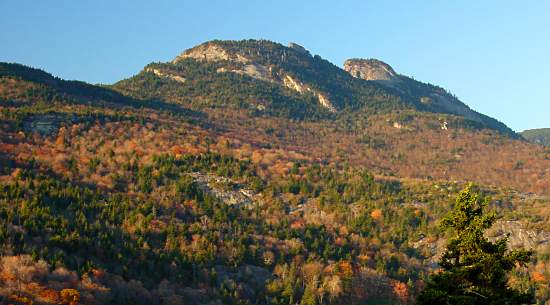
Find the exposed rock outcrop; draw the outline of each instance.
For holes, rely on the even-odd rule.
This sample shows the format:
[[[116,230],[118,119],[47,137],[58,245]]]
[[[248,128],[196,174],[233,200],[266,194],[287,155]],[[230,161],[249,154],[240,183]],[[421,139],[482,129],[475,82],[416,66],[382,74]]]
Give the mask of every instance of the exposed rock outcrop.
[[[398,75],[391,66],[379,60],[375,59],[347,59],[344,64],[344,69],[353,76],[359,78],[367,80],[388,81],[399,81]]]
[[[214,43],[206,43],[185,51],[174,59],[171,63],[176,63],[182,60],[187,58],[191,58],[202,61],[217,61],[228,60],[235,61],[243,63],[247,63],[248,59],[243,56],[239,54],[230,54],[227,50],[220,46]]]
[[[290,42],[288,46],[288,47],[297,51],[305,55],[310,55],[310,53],[307,49],[300,45],[296,43]]]
[[[158,69],[151,68],[147,68],[146,71],[149,72],[150,72],[160,77],[172,79],[172,80],[183,83],[184,82],[187,80],[183,77],[182,76],[165,73]]]
[[[332,103],[326,96],[319,92],[313,89],[299,81],[294,79],[291,75],[286,75],[283,79],[283,84],[287,87],[296,91],[303,94],[303,93],[310,92],[314,94],[317,98],[320,104],[327,109],[332,112],[336,112],[336,108],[334,107]]]
[[[182,60],[190,58],[200,61],[211,61],[215,62],[226,61],[231,63],[231,67],[221,67],[217,69],[217,73],[235,73],[248,76],[259,80],[266,81],[283,85],[301,94],[310,93],[317,97],[319,104],[332,112],[337,112],[336,108],[326,93],[311,88],[310,86],[281,70],[276,68],[277,73],[273,73],[273,66],[266,65],[255,61],[245,55],[239,53],[234,51],[231,52],[215,42],[210,42],[185,51],[173,60],[172,63],[177,63]],[[158,76],[170,78],[181,82],[186,81],[184,77],[172,75],[155,69],[150,69],[152,73]],[[294,43],[290,43],[288,47],[304,55],[312,56],[304,47]]]
[[[337,111],[330,100],[322,94],[316,92],[316,95],[319,101],[319,103],[330,111],[332,112],[336,112]]]
[[[230,205],[247,206],[255,202],[261,202],[260,195],[255,193],[251,190],[247,189],[227,178],[213,175],[195,172],[189,174],[203,191],[210,194],[219,199],[223,202]]]
[[[516,249],[520,248],[538,251],[541,251],[550,245],[550,232],[528,229],[520,221],[506,220],[499,220],[487,231],[486,235],[490,240],[494,241],[508,236],[508,245],[509,249]],[[434,265],[438,262],[445,249],[447,241],[445,238],[435,239],[421,235],[418,241],[411,243],[411,246],[416,249],[422,249],[431,255],[430,260]]]
[[[283,84],[287,87],[296,91],[300,93],[305,93],[303,92],[307,91],[302,84],[294,80],[290,75],[286,75],[283,79]]]
[[[31,116],[25,119],[23,125],[25,130],[29,132],[36,133],[40,134],[44,136],[52,136],[56,134],[58,130],[61,126],[66,125],[72,124],[78,122],[78,117],[75,115],[68,115],[60,113],[49,114],[37,115]]]
[[[526,228],[521,222],[508,220],[510,221],[497,221],[493,226],[489,232],[490,239],[495,239],[502,238],[509,234],[509,244],[510,248],[522,248],[535,250],[547,247],[550,242],[550,232],[531,230]]]
[[[271,69],[263,65],[256,63],[245,64],[241,69],[233,69],[229,71],[223,68],[219,68],[218,72],[230,72],[249,76],[253,78],[265,81],[274,82],[273,78],[271,76]]]

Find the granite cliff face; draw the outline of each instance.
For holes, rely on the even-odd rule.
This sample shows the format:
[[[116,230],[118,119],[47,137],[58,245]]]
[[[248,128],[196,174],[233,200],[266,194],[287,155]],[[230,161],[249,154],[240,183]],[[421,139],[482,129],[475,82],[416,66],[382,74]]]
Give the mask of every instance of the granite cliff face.
[[[311,56],[310,52],[307,49],[300,45],[296,43],[292,42],[291,41],[288,45],[288,47],[295,50],[300,53]]]
[[[348,71],[354,77],[363,79],[367,80],[382,81],[399,81],[399,78],[397,74],[391,66],[379,60],[375,59],[347,59],[344,64],[344,70]]]
[[[258,62],[248,54],[244,54],[237,50],[231,50],[226,48],[222,45],[215,42],[209,42],[185,51],[174,59],[171,63],[176,64],[188,58],[194,59],[199,61],[222,62],[228,63],[231,67],[222,67],[217,70],[218,73],[224,73],[229,72],[248,76],[260,80],[282,85],[295,91],[301,94],[311,93],[317,98],[319,104],[331,112],[337,111],[327,94],[314,88],[291,73],[273,65]],[[299,55],[297,56],[310,58],[312,57],[308,50],[301,46],[295,43],[289,43],[287,50],[289,52],[295,51]],[[157,70],[153,72],[157,75],[164,75]],[[181,80],[185,78],[180,76]]]
[[[550,232],[539,230],[528,229],[525,224],[519,221],[509,220],[501,220],[496,222],[488,232],[489,238],[494,239],[492,240],[503,238],[508,236],[509,240],[509,246],[513,249],[522,248],[539,251],[544,251],[542,250],[550,244]]]
[[[150,68],[146,68],[145,71],[148,72],[152,73],[157,76],[160,77],[171,79],[178,82],[184,83],[186,80],[185,78],[177,75],[174,75],[165,73],[158,69]]]
[[[219,61],[224,60],[242,62],[244,63],[248,61],[247,59],[237,54],[230,54],[228,51],[214,43],[205,43],[185,51],[174,59],[171,63],[177,63],[187,58],[192,58],[197,60],[206,61]]]

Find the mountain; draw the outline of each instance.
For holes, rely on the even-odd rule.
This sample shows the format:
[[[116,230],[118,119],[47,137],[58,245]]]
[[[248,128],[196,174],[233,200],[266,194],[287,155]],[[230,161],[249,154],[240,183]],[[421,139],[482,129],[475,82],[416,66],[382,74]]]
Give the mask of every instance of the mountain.
[[[441,88],[421,83],[395,73],[390,67],[386,65],[394,75],[392,79],[367,82],[361,77],[357,78],[355,73],[362,69],[367,69],[368,60],[348,60],[343,70],[317,55],[313,56],[304,48],[294,43],[287,47],[270,41],[256,40],[244,41],[211,41],[185,51],[169,63],[149,64],[139,75],[115,84],[114,88],[136,97],[161,98],[189,104],[194,98],[219,106],[221,100],[225,103],[247,108],[253,111],[277,115],[284,114],[296,118],[334,117],[341,113],[356,113],[376,114],[407,110],[455,115],[467,125],[493,129],[516,138],[515,133],[505,125],[491,118],[473,111],[464,104]],[[387,85],[398,82],[400,86]],[[194,89],[200,87],[200,92]]]
[[[16,304],[68,304],[77,293],[81,304],[291,304],[313,302],[328,304],[408,304],[420,290],[428,274],[434,270],[447,236],[438,225],[442,216],[452,208],[453,198],[470,180],[478,184],[477,191],[491,197],[489,207],[497,212],[500,220],[488,237],[499,238],[509,233],[512,246],[537,250],[537,263],[513,273],[509,285],[536,290],[538,302],[548,301],[549,244],[550,149],[527,142],[496,121],[475,112],[441,89],[399,75],[388,65],[376,60],[347,61],[343,70],[294,43],[287,47],[270,41],[211,41],[185,51],[168,63],[151,63],[132,77],[107,86],[60,79],[40,70],[17,64],[0,63],[0,301]]]
[[[184,51],[170,62],[149,64],[135,76],[116,83],[109,88],[134,98],[159,100],[201,113],[208,117],[207,123],[225,132],[226,136],[246,142],[256,138],[257,144],[300,151],[325,162],[343,162],[355,166],[370,168],[375,174],[420,178],[438,178],[456,180],[471,180],[483,183],[518,187],[525,191],[545,192],[543,186],[545,152],[531,153],[532,148],[516,141],[520,137],[505,125],[489,117],[474,111],[442,88],[422,83],[398,74],[387,64],[374,60],[348,60],[342,69],[294,43],[287,46],[266,40],[244,40],[240,41],[210,41]],[[540,183],[534,184],[520,178],[530,171],[541,172]],[[474,168],[487,168],[487,174],[477,173]],[[524,173],[518,174],[520,168],[515,164],[523,164]],[[503,164],[516,171],[503,171]],[[489,154],[488,151],[499,150],[498,154]]]
[[[422,105],[421,109],[436,112],[447,113],[463,117],[483,125],[483,126],[497,130],[510,135],[515,135],[513,131],[504,124],[495,119],[479,113],[471,109],[456,97],[448,92],[443,88],[417,81],[409,77],[396,73],[391,66],[379,60],[373,59],[350,59],[345,61],[344,65],[344,69],[349,72],[352,76],[381,84],[396,91],[398,95],[405,96],[408,100],[419,101]]]
[[[107,107],[133,107],[137,108],[146,107],[169,109],[178,109],[172,105],[156,101],[150,100],[146,101],[134,99],[128,96],[123,95],[115,91],[105,87],[88,84],[80,81],[68,81],[55,77],[48,73],[41,70],[15,63],[4,63],[0,62],[0,77],[3,89],[10,88],[10,90],[4,90],[1,97],[4,102],[8,102],[20,104],[29,103],[49,103],[53,104],[59,102],[77,104],[87,103]]]
[[[268,41],[246,40],[248,41],[214,41],[203,44],[182,53],[171,62],[151,64],[135,77],[116,83],[113,88],[134,96],[143,97],[154,97],[181,103],[200,103],[218,107],[227,106],[242,108],[259,114],[283,116],[301,119],[326,118],[346,108],[356,109],[365,108],[371,110],[404,108],[403,102],[396,97],[389,97],[377,86],[355,80],[344,71],[318,56],[311,56],[308,52],[294,44],[292,48]]]
[[[550,146],[550,128],[544,128],[542,129],[536,129],[526,130],[522,132],[521,133],[521,137],[522,136],[529,141],[533,143],[540,144],[547,146]]]

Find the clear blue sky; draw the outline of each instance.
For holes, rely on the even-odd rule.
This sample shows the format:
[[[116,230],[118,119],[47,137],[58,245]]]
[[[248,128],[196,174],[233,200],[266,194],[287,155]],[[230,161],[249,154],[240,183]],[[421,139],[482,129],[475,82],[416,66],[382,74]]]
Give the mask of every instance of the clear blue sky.
[[[447,88],[473,108],[501,120],[516,130],[550,126],[550,1],[465,0],[461,1],[388,1],[297,1],[238,1],[148,1],[84,0],[18,1],[0,0],[0,61],[17,62],[41,68],[59,77],[97,83],[111,83],[134,74],[151,61],[168,61],[185,49],[211,39],[265,38],[283,43],[296,42],[340,66],[347,57],[373,57],[388,62],[397,72]]]

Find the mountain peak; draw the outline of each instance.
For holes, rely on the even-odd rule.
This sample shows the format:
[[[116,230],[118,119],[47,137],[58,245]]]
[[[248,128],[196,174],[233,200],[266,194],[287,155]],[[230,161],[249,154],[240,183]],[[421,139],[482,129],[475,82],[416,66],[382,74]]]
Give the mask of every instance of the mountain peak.
[[[232,57],[230,53],[222,46],[216,41],[210,41],[186,50],[174,59],[172,62],[176,63],[184,59],[190,58],[203,61],[213,61],[230,60]]]
[[[491,118],[479,114],[444,89],[430,84],[425,84],[397,73],[389,64],[377,59],[363,59],[355,58],[346,60],[343,69],[318,56],[313,56],[304,47],[292,42],[287,45],[267,40],[247,39],[249,40],[215,40],[206,42],[184,51],[170,63],[149,65],[144,71],[144,81],[151,77],[172,82],[173,90],[163,94],[173,96],[182,96],[183,89],[194,92],[189,86],[200,81],[206,89],[214,83],[218,86],[210,96],[219,96],[213,103],[226,100],[228,92],[241,88],[245,85],[256,90],[255,98],[248,92],[245,96],[242,91],[234,91],[235,95],[242,96],[241,102],[248,99],[251,109],[260,109],[264,113],[282,113],[291,109],[294,114],[300,116],[313,112],[323,116],[328,113],[338,113],[343,109],[358,110],[362,109],[378,113],[388,111],[408,109],[435,113],[450,114],[462,117],[477,124],[517,136],[503,124]],[[119,83],[118,87],[123,87],[125,83]],[[299,99],[301,107],[296,106]]]
[[[271,61],[273,55],[282,56],[283,60],[291,53],[300,58],[304,58],[311,57],[310,52],[302,46],[294,42],[290,42],[287,47],[279,43],[267,40],[259,39],[250,39],[246,40],[214,40],[206,42],[186,50],[174,59],[173,64],[187,58],[203,61],[228,61],[244,63],[261,59]]]
[[[348,71],[352,76],[363,79],[368,80],[374,80],[391,81],[397,79],[398,75],[390,65],[380,60],[376,59],[359,59],[355,58],[346,60],[344,64],[344,70]]]
[[[420,82],[406,76],[398,74],[389,64],[377,59],[367,59],[353,58],[345,61],[344,66],[344,70],[354,77],[365,80],[375,82],[393,90],[413,103],[420,109],[441,113],[447,113],[461,116],[473,121],[516,137],[517,135],[505,125],[498,121],[474,111],[456,97],[448,92],[444,89],[433,85]]]
[[[314,70],[314,59],[308,50],[292,41],[287,47],[281,44],[267,40],[255,40],[251,39],[238,41],[230,40],[216,40],[207,42],[187,50],[175,58],[171,63],[178,64],[185,60],[190,59],[207,64],[216,64],[216,73],[234,73],[247,76],[257,80],[264,81],[272,84],[281,85],[304,97],[312,94],[321,106],[330,112],[336,112],[337,109],[330,94],[318,88],[316,84],[308,79],[313,77],[304,76],[306,70]],[[186,75],[175,75],[151,68],[150,71],[158,76],[173,79],[185,79]]]
[[[296,50],[296,51],[305,55],[310,55],[310,53],[307,49],[300,45],[296,43],[292,42],[291,41],[288,45],[289,48],[292,49]]]

